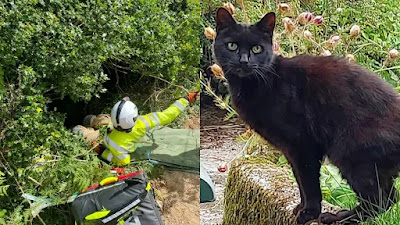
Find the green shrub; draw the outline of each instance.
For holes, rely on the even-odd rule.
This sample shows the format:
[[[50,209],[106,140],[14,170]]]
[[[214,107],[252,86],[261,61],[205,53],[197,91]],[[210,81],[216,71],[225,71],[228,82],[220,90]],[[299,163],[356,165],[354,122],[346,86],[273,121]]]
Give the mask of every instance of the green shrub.
[[[128,62],[131,70],[145,76],[150,75],[164,78],[170,81],[180,80],[184,77],[193,81],[197,77],[196,72],[199,59],[199,22],[198,5],[196,0],[183,1],[135,0],[80,1],[70,0],[18,0],[0,2],[0,56],[0,66],[4,72],[4,80],[8,83],[14,83],[18,82],[20,68],[30,68],[29,74],[21,75],[26,79],[30,79],[30,86],[25,90],[37,93],[46,93],[50,91],[52,99],[69,95],[73,100],[89,100],[92,96],[105,91],[101,84],[107,80],[107,75],[103,73],[102,66],[109,59],[118,60]]]
[[[0,213],[0,224],[15,224],[26,223],[40,212],[40,207],[23,199],[21,195],[24,193],[33,195],[42,198],[51,198],[56,205],[66,203],[67,199],[76,192],[84,189],[92,184],[110,175],[108,171],[109,167],[99,168],[100,162],[82,138],[74,135],[63,127],[63,119],[61,115],[47,111],[45,104],[47,99],[40,95],[23,95],[20,90],[10,86],[3,95],[0,95],[0,181]]]

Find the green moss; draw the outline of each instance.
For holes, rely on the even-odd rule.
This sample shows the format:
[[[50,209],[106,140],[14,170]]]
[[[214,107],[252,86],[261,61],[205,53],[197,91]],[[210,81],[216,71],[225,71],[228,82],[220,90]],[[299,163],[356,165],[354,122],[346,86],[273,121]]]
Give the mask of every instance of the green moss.
[[[279,225],[294,224],[294,217],[291,212],[285,209],[285,203],[282,199],[282,197],[279,198],[273,190],[267,190],[263,187],[252,180],[248,179],[248,174],[244,171],[250,170],[261,165],[271,165],[271,162],[266,159],[255,157],[250,157],[252,158],[241,159],[230,169],[225,194],[225,208],[223,220],[224,225],[262,224],[271,225]],[[278,178],[275,182],[280,182]]]

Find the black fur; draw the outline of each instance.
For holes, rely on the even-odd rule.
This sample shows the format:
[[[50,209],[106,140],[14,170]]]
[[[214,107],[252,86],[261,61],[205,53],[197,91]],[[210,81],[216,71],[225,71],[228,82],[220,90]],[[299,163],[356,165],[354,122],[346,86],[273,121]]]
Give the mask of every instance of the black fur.
[[[272,36],[276,18],[272,12],[268,14],[256,24],[240,24],[235,22],[227,10],[220,8],[217,13],[217,35],[214,45],[216,59],[221,65],[228,81],[233,103],[241,118],[263,137],[282,151],[290,163],[300,188],[301,202],[294,211],[298,223],[302,224],[319,216],[324,223],[331,223],[352,215],[358,212],[367,217],[368,213],[360,209],[371,208],[371,202],[387,209],[395,199],[393,181],[400,168],[400,95],[388,84],[376,75],[363,68],[342,58],[304,55],[291,58],[285,58],[272,54]],[[329,213],[321,214],[321,193],[319,181],[319,174],[321,163],[324,157],[328,157],[330,161],[340,169],[342,175],[360,198],[361,205],[352,211],[345,211],[335,215]],[[256,45],[262,46],[263,52],[255,54],[251,49]],[[235,43],[238,47],[237,51],[228,50],[227,43]]]

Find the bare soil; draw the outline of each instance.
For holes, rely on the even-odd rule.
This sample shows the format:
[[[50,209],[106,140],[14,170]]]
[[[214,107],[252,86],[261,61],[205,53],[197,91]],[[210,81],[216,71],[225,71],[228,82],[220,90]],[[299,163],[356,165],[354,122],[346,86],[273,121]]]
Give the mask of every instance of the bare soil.
[[[200,219],[199,210],[200,200],[199,198],[200,194],[199,190],[200,184],[199,175],[180,171],[165,171],[161,177],[156,180],[152,181],[153,189],[154,187],[157,203],[159,204],[165,225],[200,225],[199,217]]]
[[[222,223],[224,204],[224,192],[229,169],[223,173],[218,171],[218,166],[228,162],[241,152],[244,146],[244,143],[240,143],[235,138],[246,130],[243,123],[239,119],[235,118],[228,121],[223,121],[226,111],[221,110],[213,106],[201,107],[201,146],[200,157],[202,165],[207,171],[215,185],[216,199],[214,202],[200,204],[200,224],[205,225],[216,225]]]
[[[166,225],[200,225],[200,181],[199,174],[195,174],[181,171],[165,171],[160,178],[151,181],[155,192],[157,202],[160,207],[163,220]],[[200,129],[200,116],[194,116],[184,121],[183,129]]]

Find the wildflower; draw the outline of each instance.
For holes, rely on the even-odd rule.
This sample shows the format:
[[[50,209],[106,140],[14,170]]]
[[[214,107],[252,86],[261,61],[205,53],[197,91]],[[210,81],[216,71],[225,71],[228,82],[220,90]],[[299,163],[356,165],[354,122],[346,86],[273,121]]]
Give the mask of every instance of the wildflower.
[[[223,7],[228,11],[229,11],[232,16],[235,12],[235,8],[233,4],[229,2],[225,2],[227,3],[223,3]]]
[[[288,12],[290,8],[289,9],[289,5],[285,3],[282,3],[278,5],[278,8],[281,13],[283,13]]]
[[[311,40],[313,36],[311,32],[307,30],[306,29],[303,33],[304,37],[309,40]]]
[[[346,57],[347,58],[349,62],[355,62],[356,60],[355,61],[355,56],[352,54],[347,54]]]
[[[394,49],[391,49],[389,52],[389,56],[388,54],[389,60],[394,60],[398,58],[399,57],[399,53],[398,50]]]
[[[279,44],[276,42],[274,42],[273,45],[273,51],[275,52],[279,52],[280,48]]]
[[[222,69],[218,64],[214,64],[211,66],[211,70],[215,77],[219,79],[224,79],[224,74]]]
[[[295,26],[293,22],[290,18],[286,17],[282,19],[282,22],[284,26],[286,32],[291,33],[295,28]]]
[[[335,47],[340,41],[340,37],[336,35],[334,36],[332,36],[327,42],[327,46],[333,48],[331,47]]]
[[[303,25],[312,21],[314,17],[312,13],[308,12],[304,12],[300,14],[297,19],[300,23],[300,24],[304,24]]]
[[[322,24],[324,20],[322,16],[318,16],[314,17],[314,20],[313,21],[315,25],[321,25]]]
[[[205,35],[207,39],[212,40],[214,40],[216,36],[216,32],[212,29],[214,28],[208,27],[207,26],[204,30],[204,35]]]
[[[360,27],[357,25],[353,25],[350,30],[350,34],[352,37],[356,37],[360,35],[361,31]]]

